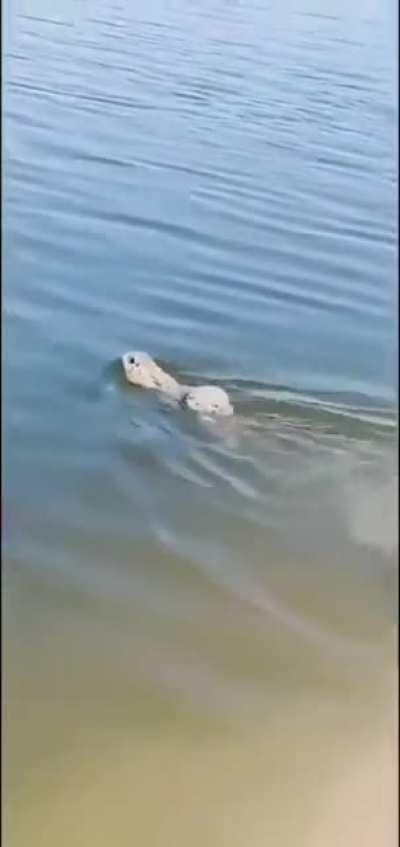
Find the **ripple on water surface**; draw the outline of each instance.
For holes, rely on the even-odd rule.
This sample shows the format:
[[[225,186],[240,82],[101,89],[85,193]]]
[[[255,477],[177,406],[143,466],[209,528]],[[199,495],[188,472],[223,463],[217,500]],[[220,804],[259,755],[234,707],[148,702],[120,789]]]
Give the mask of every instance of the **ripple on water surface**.
[[[331,807],[340,823],[367,820],[371,845],[387,843],[393,770],[383,739],[391,729],[397,533],[394,459],[396,426],[396,129],[394,25],[392,5],[335,3],[327,15],[316,0],[294,5],[254,2],[99,3],[97,8],[38,0],[34,13],[25,0],[7,6],[4,75],[5,141],[5,579],[9,841],[14,844],[132,844],[132,836],[147,845],[323,845],[356,844],[362,832],[338,833]],[[118,357],[129,348],[148,350],[184,383],[221,385],[233,397],[235,419],[210,427],[151,393],[124,385]]]

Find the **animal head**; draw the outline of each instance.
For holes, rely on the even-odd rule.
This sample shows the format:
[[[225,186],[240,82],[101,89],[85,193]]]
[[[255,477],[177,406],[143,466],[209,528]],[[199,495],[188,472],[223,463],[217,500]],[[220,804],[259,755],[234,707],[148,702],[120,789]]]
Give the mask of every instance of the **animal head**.
[[[178,399],[181,395],[182,391],[175,379],[164,371],[147,353],[141,352],[130,352],[122,355],[122,362],[126,378],[133,385],[149,389],[156,389]]]
[[[147,353],[141,352],[128,352],[122,356],[122,362],[126,378],[131,384],[145,388],[158,388],[157,377],[158,367],[154,361]]]
[[[215,416],[229,416],[233,414],[233,408],[226,392],[222,389],[212,386],[193,387],[185,394],[182,401],[185,406],[192,410],[201,414],[205,414]]]

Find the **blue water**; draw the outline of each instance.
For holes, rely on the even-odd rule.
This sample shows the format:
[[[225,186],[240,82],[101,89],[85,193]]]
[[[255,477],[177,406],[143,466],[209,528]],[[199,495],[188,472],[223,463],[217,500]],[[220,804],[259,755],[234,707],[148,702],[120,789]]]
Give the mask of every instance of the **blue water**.
[[[260,727],[268,751],[274,737],[297,738],[266,715],[308,697],[312,707],[332,698],[352,708],[373,738],[393,667],[394,586],[397,387],[397,160],[396,15],[393,3],[356,3],[297,0],[290,4],[232,0],[71,3],[17,2],[4,8],[3,262],[5,525],[10,844],[83,844],[167,843],[142,808],[164,809],[164,789],[152,800],[155,776],[164,767],[162,755],[148,770],[149,790],[135,808],[139,828],[112,814],[104,828],[74,804],[75,836],[69,832],[62,811],[69,795],[63,782],[55,801],[50,789],[52,771],[64,767],[72,737],[99,750],[109,733],[146,733],[155,721],[159,732],[214,732],[249,721]],[[118,357],[131,348],[149,351],[183,382],[214,383],[229,391],[237,412],[230,431],[211,431],[151,393],[137,391],[124,384]],[[282,816],[292,789],[281,773],[282,789],[268,807],[266,828],[257,805],[255,844],[311,844],[308,822],[322,802],[315,788],[303,786],[293,832]],[[222,831],[220,814],[211,807],[209,836],[196,830],[201,804],[188,815],[188,829],[166,828],[172,844],[249,845],[239,827]],[[93,789],[93,815],[130,780],[121,774],[108,789]],[[73,748],[73,774],[84,771],[79,745]],[[204,763],[200,780],[205,792],[212,767]],[[320,740],[312,753],[314,764],[326,742]],[[333,733],[321,719],[321,739]],[[82,704],[72,715],[64,704]],[[316,843],[328,843],[330,828]],[[302,767],[311,767],[303,750]]]

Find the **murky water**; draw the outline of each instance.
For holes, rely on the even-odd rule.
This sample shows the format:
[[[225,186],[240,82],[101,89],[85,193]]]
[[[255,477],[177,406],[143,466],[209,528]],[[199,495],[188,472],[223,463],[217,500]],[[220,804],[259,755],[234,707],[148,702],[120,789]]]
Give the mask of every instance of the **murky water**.
[[[397,272],[395,31],[394,4],[335,2],[328,10],[317,0],[288,4],[232,0],[71,3],[5,3],[4,82],[5,245],[3,405],[4,491],[3,652],[6,846],[139,845],[146,847],[290,847],[388,847],[395,842],[396,570]],[[124,383],[117,357],[131,348],[147,350],[185,383],[211,382],[228,390],[236,408],[235,421],[213,428]]]

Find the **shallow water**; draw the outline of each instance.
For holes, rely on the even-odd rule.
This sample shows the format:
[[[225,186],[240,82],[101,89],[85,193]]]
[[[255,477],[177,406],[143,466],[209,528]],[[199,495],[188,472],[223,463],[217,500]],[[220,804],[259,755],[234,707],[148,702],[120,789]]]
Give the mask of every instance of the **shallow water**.
[[[318,0],[284,4],[180,1],[69,3],[5,3],[4,85],[5,237],[3,304],[4,521],[3,627],[6,833],[8,847],[104,844],[187,847],[392,845],[395,841],[396,570],[397,408],[395,354],[397,326],[395,16],[392,3],[331,4],[327,15]],[[207,426],[152,394],[124,384],[119,359],[122,351],[146,349],[184,383],[212,382],[230,392],[236,419]]]

